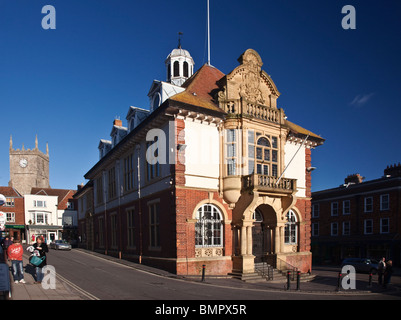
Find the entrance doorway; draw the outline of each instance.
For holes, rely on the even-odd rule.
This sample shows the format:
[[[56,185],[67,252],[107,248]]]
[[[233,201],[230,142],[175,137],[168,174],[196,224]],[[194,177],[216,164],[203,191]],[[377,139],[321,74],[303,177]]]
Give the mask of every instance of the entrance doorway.
[[[49,232],[49,238],[50,242],[54,242],[52,241],[56,240],[56,232]]]
[[[252,253],[255,257],[255,263],[263,262],[267,262],[271,264],[275,248],[275,230],[277,223],[276,216],[274,210],[270,206],[266,205],[260,205],[255,211],[253,217],[254,221],[252,231]]]

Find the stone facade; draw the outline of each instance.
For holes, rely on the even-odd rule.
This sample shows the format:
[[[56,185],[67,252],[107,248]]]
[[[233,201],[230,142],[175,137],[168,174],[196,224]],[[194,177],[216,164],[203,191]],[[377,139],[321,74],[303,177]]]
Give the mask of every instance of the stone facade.
[[[42,152],[38,149],[38,139],[35,140],[35,149],[25,149],[23,145],[21,149],[13,149],[12,138],[10,138],[10,148],[9,152],[10,164],[10,177],[9,186],[15,188],[21,195],[30,194],[32,188],[36,187],[41,188],[49,188],[49,152],[47,147],[46,154]]]

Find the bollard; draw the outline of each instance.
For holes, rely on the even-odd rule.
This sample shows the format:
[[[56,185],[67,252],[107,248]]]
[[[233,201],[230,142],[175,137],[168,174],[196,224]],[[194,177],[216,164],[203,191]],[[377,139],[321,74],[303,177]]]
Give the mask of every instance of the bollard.
[[[371,288],[372,286],[372,273],[370,273],[369,276],[368,288]]]
[[[200,281],[204,282],[205,280],[205,271],[206,265],[202,265],[202,280]]]
[[[339,272],[338,277],[337,285],[337,289],[335,290],[340,291],[341,282],[341,278],[342,276],[341,272]]]
[[[295,290],[300,291],[300,280],[301,272],[299,271],[297,271],[297,289]]]
[[[291,271],[287,271],[287,286],[286,290],[290,290],[291,284],[290,285],[291,277]]]

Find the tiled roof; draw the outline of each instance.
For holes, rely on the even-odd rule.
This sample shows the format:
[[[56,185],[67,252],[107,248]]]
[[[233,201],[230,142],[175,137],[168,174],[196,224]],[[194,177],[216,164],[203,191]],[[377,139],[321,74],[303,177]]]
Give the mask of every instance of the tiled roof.
[[[293,132],[297,134],[305,135],[306,136],[309,134],[311,138],[313,138],[324,141],[325,139],[318,135],[302,127],[287,120],[285,120],[285,125]]]
[[[6,197],[21,197],[21,195],[12,187],[0,187],[0,194],[4,195]]]
[[[205,64],[190,78],[182,86],[187,89],[181,93],[177,94],[170,98],[170,100],[181,102],[224,113],[225,112],[214,103],[214,96],[219,89],[217,81],[224,77],[225,75],[215,67]]]
[[[31,193],[33,195],[37,195],[54,196],[58,196],[58,202],[60,203],[65,197],[69,195],[70,191],[71,193],[72,191],[71,198],[75,192],[74,190],[66,189],[61,189],[43,188],[32,188]]]

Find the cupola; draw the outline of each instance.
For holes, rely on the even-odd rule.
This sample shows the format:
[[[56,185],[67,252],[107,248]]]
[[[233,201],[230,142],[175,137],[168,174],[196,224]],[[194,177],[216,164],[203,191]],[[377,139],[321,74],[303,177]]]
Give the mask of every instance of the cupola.
[[[166,68],[167,72],[167,82],[175,85],[180,86],[190,77],[193,75],[194,65],[194,61],[189,52],[181,47],[181,45],[179,42],[178,48],[172,50],[172,51],[168,56],[165,61]]]

